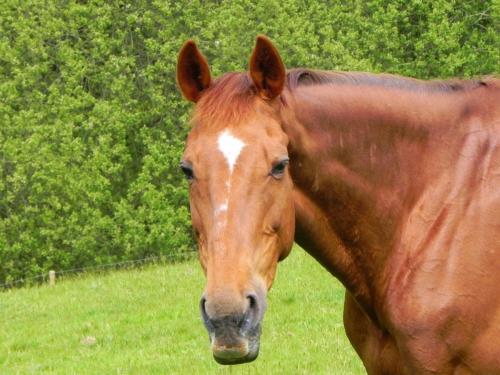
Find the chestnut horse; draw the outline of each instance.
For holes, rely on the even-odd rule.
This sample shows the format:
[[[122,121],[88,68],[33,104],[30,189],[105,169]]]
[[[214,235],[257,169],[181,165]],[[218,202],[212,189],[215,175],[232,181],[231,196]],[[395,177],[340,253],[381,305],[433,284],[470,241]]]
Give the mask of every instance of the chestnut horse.
[[[346,286],[344,321],[346,333],[370,374],[500,374],[500,81],[493,78],[475,81],[423,81],[395,76],[360,73],[337,73],[302,69],[286,70],[277,50],[267,38],[259,36],[246,73],[229,73],[213,80],[206,60],[192,40],[185,43],[178,57],[177,81],[185,98],[196,103],[181,167],[189,182],[190,209],[202,267],[208,280],[200,304],[202,318],[209,333],[213,355],[220,364],[233,364],[251,361],[258,356],[261,321],[266,308],[266,294],[273,282],[278,262],[287,256],[295,240]]]

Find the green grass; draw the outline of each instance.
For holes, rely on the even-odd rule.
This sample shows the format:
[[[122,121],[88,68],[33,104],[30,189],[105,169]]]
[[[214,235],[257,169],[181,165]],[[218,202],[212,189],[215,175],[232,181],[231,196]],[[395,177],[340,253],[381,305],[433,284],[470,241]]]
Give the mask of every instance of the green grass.
[[[197,260],[180,264],[151,266],[138,270],[117,271],[102,275],[87,275],[59,281],[55,287],[42,286],[0,293],[0,374],[205,374],[365,374],[362,364],[350,346],[343,329],[342,316],[344,288],[300,248],[295,248],[290,257],[279,266],[276,282],[268,297],[268,309],[264,321],[260,357],[251,364],[230,367],[217,365],[211,356],[207,335],[199,317],[198,302],[205,282]],[[95,344],[86,344],[82,341],[86,336],[95,338]]]

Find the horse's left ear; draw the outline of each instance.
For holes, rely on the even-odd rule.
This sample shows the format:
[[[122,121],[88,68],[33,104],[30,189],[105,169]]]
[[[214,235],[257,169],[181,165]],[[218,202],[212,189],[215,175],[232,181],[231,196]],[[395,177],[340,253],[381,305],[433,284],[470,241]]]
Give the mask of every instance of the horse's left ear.
[[[177,81],[182,93],[186,99],[193,102],[197,102],[203,91],[209,87],[211,83],[211,76],[209,66],[207,60],[200,51],[194,41],[188,40],[182,47],[179,53],[177,65]]]
[[[286,75],[286,70],[277,49],[267,37],[258,35],[255,47],[251,56],[249,65],[250,75],[254,83],[258,90],[260,96],[265,99],[272,99],[279,95],[282,91],[285,83]]]

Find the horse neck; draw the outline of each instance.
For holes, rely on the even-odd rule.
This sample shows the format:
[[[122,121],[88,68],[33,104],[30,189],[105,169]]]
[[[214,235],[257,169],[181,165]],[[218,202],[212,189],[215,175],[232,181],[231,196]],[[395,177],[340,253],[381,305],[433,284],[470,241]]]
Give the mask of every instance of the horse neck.
[[[447,157],[444,153],[440,156],[436,141],[447,130],[447,124],[459,121],[460,112],[456,94],[436,93],[426,94],[396,89],[324,85],[300,87],[285,99],[289,104],[282,114],[283,126],[290,140],[291,172],[295,187],[296,215],[296,240],[342,282],[369,314],[374,313],[374,302],[383,292],[385,280],[384,269],[398,239],[402,223],[437,170],[429,166]]]

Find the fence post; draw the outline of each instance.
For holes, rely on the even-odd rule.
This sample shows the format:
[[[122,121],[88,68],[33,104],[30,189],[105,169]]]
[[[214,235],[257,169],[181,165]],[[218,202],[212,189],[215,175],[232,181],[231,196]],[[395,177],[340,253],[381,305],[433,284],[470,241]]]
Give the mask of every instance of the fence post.
[[[49,284],[50,286],[54,286],[55,284],[56,278],[56,274],[54,270],[50,270],[49,273]]]

